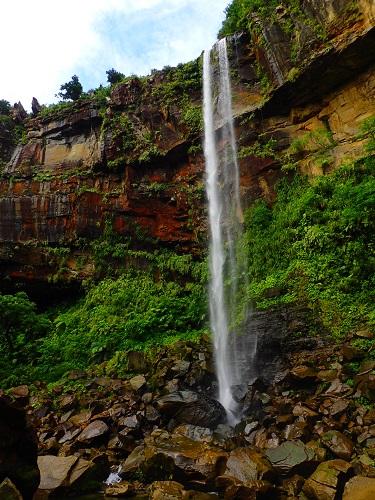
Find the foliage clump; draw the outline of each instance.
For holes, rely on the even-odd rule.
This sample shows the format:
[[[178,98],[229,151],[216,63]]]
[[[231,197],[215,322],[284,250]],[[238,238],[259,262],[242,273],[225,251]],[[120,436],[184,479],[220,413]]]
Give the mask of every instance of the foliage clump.
[[[57,97],[61,97],[65,101],[70,100],[74,101],[78,100],[81,96],[83,91],[83,88],[81,84],[77,75],[73,75],[71,81],[65,83],[60,86],[60,91],[57,95]]]
[[[40,339],[48,333],[52,325],[48,318],[43,315],[38,314],[36,304],[30,301],[25,292],[19,292],[13,295],[0,295],[0,381],[3,385],[15,385],[25,376],[28,381],[31,382],[27,375],[29,368],[37,363],[39,352],[38,344]]]
[[[277,0],[235,0],[227,6],[225,10],[226,17],[218,34],[219,39],[220,38],[228,36],[238,31],[248,31],[251,20],[251,14],[256,13],[262,17],[266,17],[270,18],[272,17],[276,7],[281,3]],[[296,3],[292,0],[283,3]]]
[[[11,109],[11,107],[10,102],[4,99],[0,99],[0,115],[10,115]]]
[[[112,85],[124,81],[125,77],[125,76],[123,73],[119,72],[113,68],[111,69],[106,71],[107,77],[107,82]]]
[[[133,349],[145,350],[151,345],[165,345],[180,340],[196,339],[206,328],[206,303],[201,264],[195,266],[190,255],[180,256],[171,253],[159,252],[150,261],[150,270],[144,271],[131,269],[114,276],[109,275],[98,282],[87,284],[84,296],[73,304],[57,304],[42,314],[38,314],[35,306],[23,291],[13,295],[0,295],[0,334],[3,338],[0,345],[0,385],[4,388],[40,380],[48,382],[56,381],[71,369],[86,369],[93,364],[112,359],[118,351]],[[146,252],[132,252],[133,257],[148,256]],[[185,278],[179,281],[175,273]],[[113,251],[119,253],[119,246]]]
[[[309,181],[304,175],[296,173],[292,182],[285,179],[277,185],[278,196],[272,208],[263,201],[259,201],[247,211],[246,221],[251,283],[250,288],[251,295],[259,307],[267,307],[282,302],[304,301],[308,304],[330,333],[339,337],[364,324],[372,330],[375,326],[374,292],[375,286],[375,158],[371,138],[375,127],[373,121],[365,121],[361,128],[363,134],[370,138],[367,144],[367,155],[351,164],[342,166],[330,173]]]

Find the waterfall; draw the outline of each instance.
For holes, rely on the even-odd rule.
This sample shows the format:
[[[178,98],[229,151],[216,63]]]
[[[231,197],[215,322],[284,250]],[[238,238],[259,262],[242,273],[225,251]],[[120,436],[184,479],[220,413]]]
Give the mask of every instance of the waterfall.
[[[242,222],[243,218],[240,196],[239,173],[235,134],[232,116],[230,73],[227,52],[226,39],[221,39],[211,51],[205,51],[203,55],[203,103],[205,136],[204,141],[204,149],[206,168],[206,186],[210,233],[210,278],[209,291],[210,321],[219,391],[218,398],[227,411],[229,422],[236,420],[237,406],[233,393],[234,386],[245,383],[251,371],[251,361],[254,356],[255,348],[254,340],[250,346],[243,328],[248,322],[247,277],[248,267],[244,251]]]

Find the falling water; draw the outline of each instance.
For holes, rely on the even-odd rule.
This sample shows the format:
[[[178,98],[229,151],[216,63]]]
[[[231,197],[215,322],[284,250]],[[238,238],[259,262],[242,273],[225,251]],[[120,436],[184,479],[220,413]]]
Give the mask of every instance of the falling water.
[[[206,165],[206,188],[207,192],[210,232],[210,319],[219,389],[218,399],[227,411],[229,420],[234,420],[237,410],[237,405],[233,396],[233,387],[244,382],[249,372],[249,363],[254,354],[254,346],[249,350],[243,330],[243,324],[247,321],[248,313],[246,309],[247,269],[246,259],[243,252],[243,233],[242,226],[243,218],[240,198],[239,175],[234,127],[232,117],[231,90],[226,40],[222,39],[218,42],[213,51],[205,51],[203,58],[203,91],[205,136],[204,149]]]

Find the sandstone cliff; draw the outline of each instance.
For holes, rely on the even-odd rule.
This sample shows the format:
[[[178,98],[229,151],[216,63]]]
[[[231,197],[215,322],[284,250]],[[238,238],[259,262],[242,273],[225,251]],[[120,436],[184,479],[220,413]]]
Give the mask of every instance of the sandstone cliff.
[[[112,89],[109,96],[95,90],[85,99],[26,117],[18,111],[14,118],[23,131],[21,140],[15,140],[16,127],[1,123],[0,128],[0,273],[5,290],[10,277],[12,283],[21,282],[29,287],[50,281],[77,282],[100,272],[99,257],[108,258],[113,266],[148,265],[140,256],[141,251],[162,248],[199,255],[206,246],[206,233],[204,185],[204,160],[202,150],[201,90],[201,63],[199,59],[177,68],[167,68],[144,79],[132,78]],[[281,3],[270,19],[253,16],[250,33],[230,37],[232,81],[241,173],[241,187],[246,205],[260,197],[273,202],[275,181],[286,173],[281,164],[297,165],[310,175],[317,175],[361,154],[364,142],[358,135],[360,122],[373,114],[375,98],[375,7],[370,0],[352,1],[303,0],[297,13]],[[98,254],[98,241],[120,242],[127,250],[117,255],[109,251],[103,256]],[[290,146],[310,132],[312,138],[308,147],[297,149]]]

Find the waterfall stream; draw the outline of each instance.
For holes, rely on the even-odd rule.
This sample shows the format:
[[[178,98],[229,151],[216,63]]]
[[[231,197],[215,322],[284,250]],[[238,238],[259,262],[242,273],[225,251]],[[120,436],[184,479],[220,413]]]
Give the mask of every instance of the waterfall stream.
[[[227,411],[229,422],[235,421],[237,412],[237,404],[234,397],[234,387],[247,381],[251,368],[251,362],[256,348],[254,339],[249,347],[248,335],[244,333],[244,325],[248,323],[249,310],[247,296],[247,261],[244,250],[243,233],[243,217],[240,196],[239,171],[234,126],[232,116],[231,88],[226,39],[222,39],[217,43],[212,51],[205,51],[203,57],[203,100],[205,133],[204,148],[206,167],[206,189],[208,201],[210,236],[210,283],[209,290],[210,320],[219,390],[218,399]]]

